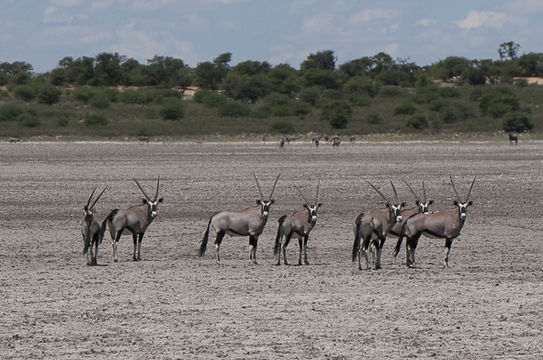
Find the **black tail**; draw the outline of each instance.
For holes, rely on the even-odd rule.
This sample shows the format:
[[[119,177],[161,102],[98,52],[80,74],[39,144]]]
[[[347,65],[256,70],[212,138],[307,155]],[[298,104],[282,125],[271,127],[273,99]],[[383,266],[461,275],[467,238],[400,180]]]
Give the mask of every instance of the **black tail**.
[[[110,213],[104,220],[101,225],[100,229],[99,238],[99,243],[101,243],[104,237],[106,230],[108,220],[109,221],[118,213],[119,209],[115,209],[110,212]]]
[[[360,246],[360,225],[361,219],[364,214],[362,213],[360,214],[359,214],[355,220],[355,237],[353,245],[352,256],[352,261],[354,262],[357,258]]]
[[[287,216],[288,215],[282,215],[278,220],[278,228],[275,242],[274,251],[274,255],[276,255],[280,252],[281,246],[281,242],[282,232],[281,227],[282,229],[282,224]]]
[[[86,238],[85,237],[85,242],[83,251],[83,255],[87,254],[88,250],[90,246],[90,237]]]
[[[407,223],[407,221],[405,221],[400,232],[400,235],[398,239],[395,247],[392,253],[395,259],[396,258],[400,250],[404,235],[404,230]]]
[[[209,218],[209,220],[208,225],[202,241],[200,247],[199,253],[200,257],[204,256],[206,251],[209,237],[209,234],[210,224],[212,220],[214,215]]]

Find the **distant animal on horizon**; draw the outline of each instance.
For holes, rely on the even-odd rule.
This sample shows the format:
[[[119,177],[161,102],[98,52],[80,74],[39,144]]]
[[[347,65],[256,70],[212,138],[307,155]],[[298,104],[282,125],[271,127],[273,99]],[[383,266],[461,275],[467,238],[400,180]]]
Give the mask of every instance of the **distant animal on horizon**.
[[[8,143],[15,143],[20,142],[20,138],[16,137],[10,137],[8,141],[10,142]]]
[[[519,144],[518,143],[518,135],[513,133],[509,133],[508,135],[509,137],[510,144],[511,146],[514,140],[515,145]]]
[[[332,139],[332,146],[335,147],[339,147],[339,146],[341,143],[341,138],[338,136],[334,136]]]
[[[148,136],[137,136],[137,139],[142,143],[148,143],[150,141],[150,137]]]

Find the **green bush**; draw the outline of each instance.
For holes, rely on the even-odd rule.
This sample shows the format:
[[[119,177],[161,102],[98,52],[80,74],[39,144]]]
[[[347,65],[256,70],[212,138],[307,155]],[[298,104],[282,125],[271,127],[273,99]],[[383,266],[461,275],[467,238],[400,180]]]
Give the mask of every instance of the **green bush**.
[[[92,106],[99,109],[104,109],[110,106],[110,98],[103,92],[97,92],[90,98],[89,103]]]
[[[284,120],[280,119],[282,120],[277,120],[272,123],[269,129],[273,132],[285,134],[290,133],[294,133],[295,131],[294,125],[289,121],[288,120]]]
[[[118,102],[129,104],[146,104],[149,102],[147,97],[143,91],[139,90],[127,90],[120,92],[118,96]]]
[[[49,85],[44,85],[40,90],[38,94],[38,101],[39,103],[51,105],[59,102],[61,93],[56,87]]]
[[[520,107],[520,102],[516,95],[508,88],[498,88],[492,89],[483,95],[480,99],[479,106],[482,114],[496,118],[504,116],[505,114],[518,111]]]
[[[442,108],[446,107],[448,103],[446,100],[440,99],[436,99],[432,101],[431,101],[428,106],[430,110],[438,112],[440,112]]]
[[[20,115],[17,119],[23,127],[24,126],[30,128],[36,127],[40,125],[40,123],[37,117],[36,116],[29,113],[25,113]]]
[[[108,119],[104,116],[100,115],[90,115],[85,118],[84,122],[86,126],[104,126],[108,124],[109,123]]]
[[[15,104],[6,104],[0,106],[0,122],[3,121],[15,121],[20,115],[24,113],[24,109],[20,106]]]
[[[514,113],[507,116],[504,121],[503,126],[505,131],[510,132],[522,132],[533,129],[533,123],[527,115],[523,113]]]
[[[193,98],[194,101],[203,105],[207,107],[219,107],[229,102],[225,96],[212,91],[206,90],[201,90],[196,92]]]
[[[182,100],[176,99],[170,99],[165,102],[160,111],[161,117],[165,120],[178,120],[184,116],[184,106]]]
[[[35,87],[31,85],[25,85],[19,85],[13,88],[13,92],[16,97],[24,101],[31,101],[35,98],[37,93]]]
[[[371,113],[373,114],[369,114],[367,118],[367,122],[370,124],[378,124],[382,122],[382,118],[379,114],[375,113]]]
[[[395,86],[386,86],[382,88],[380,92],[380,95],[384,97],[399,97],[403,95],[403,93],[401,89],[399,87]]]
[[[294,115],[306,115],[310,113],[311,111],[312,110],[310,105],[306,103],[298,101],[294,101],[292,105],[292,110]]]
[[[460,97],[461,95],[460,91],[455,87],[440,87],[442,88],[438,88],[438,94],[442,97],[448,98],[455,97]]]
[[[249,107],[245,104],[234,102],[227,102],[219,107],[219,116],[224,117],[244,117],[249,115],[250,111]]]
[[[320,91],[315,87],[310,87],[308,88],[304,88],[300,91],[299,95],[299,99],[303,102],[310,104],[311,106],[315,106],[319,100],[320,98]]]
[[[418,115],[411,116],[406,122],[405,126],[408,127],[418,130],[424,129],[428,127],[428,121],[427,119],[424,115],[420,114],[416,114]]]
[[[347,124],[352,116],[352,110],[348,102],[344,100],[335,100],[337,101],[332,101],[326,104],[322,107],[321,115],[321,119],[329,121],[330,125],[335,129],[339,129],[346,128]]]
[[[348,99],[353,106],[366,107],[371,105],[371,100],[369,96],[361,94],[351,94],[348,98]]]
[[[404,102],[395,108],[393,112],[394,115],[411,115],[415,113],[417,109],[415,105],[413,103],[409,102]]]
[[[60,127],[66,127],[69,123],[69,122],[68,118],[61,118],[57,120],[57,126]]]
[[[87,104],[94,94],[94,89],[87,87],[79,87],[75,89],[74,89],[72,93],[72,95],[75,99],[84,103]]]

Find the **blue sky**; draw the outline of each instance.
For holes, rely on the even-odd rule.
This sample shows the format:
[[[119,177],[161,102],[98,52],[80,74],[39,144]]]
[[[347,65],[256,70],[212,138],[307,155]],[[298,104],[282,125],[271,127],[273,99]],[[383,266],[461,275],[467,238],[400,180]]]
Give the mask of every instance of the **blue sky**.
[[[430,64],[451,55],[461,56],[473,59],[497,58],[497,48],[501,42],[512,41],[521,44],[520,53],[543,52],[543,0],[382,0],[378,1],[354,0],[130,0],[0,0],[0,62],[25,61],[33,65],[35,72],[45,72],[55,68],[62,57],[95,56],[101,52],[117,52],[144,63],[155,55],[178,57],[191,66],[195,66],[200,62],[213,60],[219,53],[232,52],[232,65],[245,60],[267,61],[273,65],[287,63],[298,69],[301,62],[311,53],[323,50],[334,50],[338,64],[383,51],[396,58],[406,58],[420,65]]]

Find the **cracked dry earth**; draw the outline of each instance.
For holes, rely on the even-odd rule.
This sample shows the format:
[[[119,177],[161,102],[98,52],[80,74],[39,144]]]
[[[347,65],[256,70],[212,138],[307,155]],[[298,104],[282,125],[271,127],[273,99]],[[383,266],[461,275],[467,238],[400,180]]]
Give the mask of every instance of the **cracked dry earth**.
[[[380,359],[428,358],[447,359],[543,359],[543,226],[541,222],[543,142],[526,142],[511,147],[507,143],[461,142],[346,143],[335,149],[325,143],[316,149],[308,143],[294,143],[281,150],[273,143],[24,143],[0,145],[0,358],[5,359],[351,359],[363,358]],[[400,197],[413,206],[415,200],[401,180],[405,177],[417,191],[423,179],[435,210],[450,207],[454,196],[448,175],[453,174],[460,195],[466,194],[473,176],[477,176],[466,223],[460,237],[453,242],[449,269],[443,267],[444,240],[421,238],[417,252],[417,267],[406,268],[404,248],[395,262],[390,252],[397,240],[388,238],[383,255],[383,269],[358,271],[350,260],[353,239],[352,222],[358,213],[382,206],[383,201],[366,183],[370,181],[391,197],[390,178],[396,183]],[[120,261],[114,264],[108,233],[100,247],[98,259],[101,266],[86,266],[79,223],[90,191],[106,184],[110,187],[96,206],[101,220],[114,208],[140,204],[142,195],[131,178],[135,177],[151,194],[159,174],[164,202],[144,238],[141,262],[132,261],[132,240],[125,234],[119,243]],[[241,209],[253,205],[258,193],[252,174],[257,172],[265,194],[269,193],[276,175],[281,172],[270,217],[258,245],[258,265],[250,265],[248,239],[226,237],[221,248],[222,266],[214,262],[213,237],[204,258],[198,257],[198,247],[210,216],[221,209]],[[302,208],[293,184],[299,185],[310,199],[320,177],[323,206],[309,242],[309,266],[274,266],[273,247],[278,218]],[[297,263],[297,241],[288,246],[290,263]]]

